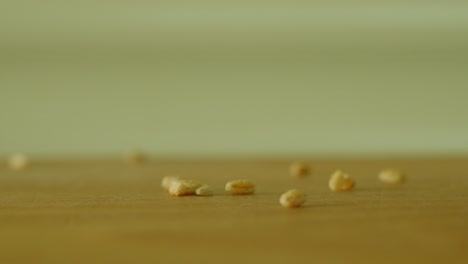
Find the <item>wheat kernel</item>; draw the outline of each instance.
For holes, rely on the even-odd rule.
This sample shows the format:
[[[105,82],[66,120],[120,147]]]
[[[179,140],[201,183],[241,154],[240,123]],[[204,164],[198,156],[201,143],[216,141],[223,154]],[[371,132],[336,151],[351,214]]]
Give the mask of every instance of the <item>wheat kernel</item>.
[[[27,156],[23,154],[14,154],[9,158],[8,163],[9,168],[12,170],[18,171],[26,169],[30,164],[30,162]]]
[[[190,180],[182,180],[184,179],[180,180],[180,182],[181,182],[186,186],[191,189],[195,192],[195,190],[202,186],[202,184],[198,182]]]
[[[197,188],[195,193],[197,194],[195,195],[202,196],[212,196],[213,194],[212,190],[211,189],[208,185],[202,185],[201,187]]]
[[[406,178],[404,173],[399,170],[390,168],[391,169],[385,169],[379,173],[379,178],[382,182],[390,184],[397,184],[402,183],[405,179]]]
[[[247,180],[234,180],[236,181],[231,181],[226,184],[225,189],[227,191],[234,195],[238,195],[251,194],[255,192],[255,185],[251,182]]]
[[[180,178],[176,176],[165,176],[162,181],[161,185],[164,189],[169,190],[173,183],[180,181]]]
[[[175,196],[193,195],[193,190],[190,188],[189,188],[181,182],[180,181],[176,181],[178,182],[173,183],[169,189],[169,194]]]
[[[299,207],[305,202],[306,198],[305,194],[301,191],[294,189],[286,192],[282,194],[279,200],[280,204],[285,207]]]
[[[298,178],[302,178],[308,176],[310,173],[310,169],[307,165],[307,164],[300,162],[296,162],[292,164],[291,164],[289,172],[290,172],[290,175]]]
[[[196,194],[196,190],[201,186],[201,184],[193,181],[187,180],[179,180],[172,183],[172,184],[169,189],[169,193],[174,196],[181,196],[192,195]]]
[[[353,179],[347,174],[341,171],[342,170],[337,170],[332,174],[330,179],[329,182],[329,188],[333,191],[346,191],[350,190],[354,187],[355,183]]]

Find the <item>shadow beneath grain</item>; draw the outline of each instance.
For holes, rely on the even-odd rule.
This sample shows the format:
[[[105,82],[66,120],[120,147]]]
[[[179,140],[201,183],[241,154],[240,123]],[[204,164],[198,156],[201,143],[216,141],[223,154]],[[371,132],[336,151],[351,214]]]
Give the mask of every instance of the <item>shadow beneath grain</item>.
[[[235,195],[228,193],[224,193],[220,194],[216,193],[215,196],[230,197],[257,197],[274,196],[278,196],[279,199],[280,194],[279,194],[276,192],[260,192],[262,193],[246,194],[239,194]]]
[[[307,204],[302,206],[302,208],[318,208],[335,207],[346,207],[352,204],[350,203],[328,204],[322,203],[320,204]]]

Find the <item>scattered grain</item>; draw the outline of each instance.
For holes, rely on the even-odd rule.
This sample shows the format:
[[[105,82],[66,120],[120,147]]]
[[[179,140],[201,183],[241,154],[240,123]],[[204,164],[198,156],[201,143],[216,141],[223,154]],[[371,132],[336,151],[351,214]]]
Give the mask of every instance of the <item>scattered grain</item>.
[[[255,192],[255,185],[251,182],[247,180],[234,180],[236,181],[231,181],[226,184],[225,189],[227,191],[234,195],[238,195],[251,194]]]
[[[290,172],[291,176],[293,176],[297,178],[302,178],[308,176],[310,173],[310,169],[307,164],[300,162],[294,162],[290,167]]]
[[[201,187],[197,188],[195,193],[197,194],[195,195],[202,196],[212,196],[213,194],[212,190],[211,189],[208,185],[202,185]]]
[[[200,183],[188,180],[180,180],[173,182],[169,189],[169,193],[174,196],[178,196],[195,195],[197,189],[202,186],[201,185]]]
[[[401,171],[397,169],[389,168],[390,169],[385,169],[379,173],[379,176],[378,176],[381,181],[388,184],[398,184],[404,182],[405,178],[406,178],[404,173]]]
[[[30,164],[30,162],[27,156],[23,154],[15,154],[11,156],[8,161],[8,165],[11,170],[18,171],[26,169]]]
[[[329,181],[329,188],[333,191],[346,191],[350,190],[354,187],[355,183],[353,179],[347,174],[340,170],[336,170],[332,175]]]
[[[177,182],[180,181],[180,178],[176,176],[165,176],[162,181],[161,185],[164,189],[169,190],[172,185]]]
[[[281,195],[280,199],[279,200],[280,204],[285,207],[299,207],[305,202],[306,198],[305,194],[301,191],[294,189],[288,191]]]

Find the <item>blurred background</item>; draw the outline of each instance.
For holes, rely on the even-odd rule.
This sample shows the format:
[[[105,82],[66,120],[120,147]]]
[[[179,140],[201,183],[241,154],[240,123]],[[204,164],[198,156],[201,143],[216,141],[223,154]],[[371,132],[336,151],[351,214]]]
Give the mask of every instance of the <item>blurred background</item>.
[[[208,156],[232,156],[343,155],[347,156],[398,155],[468,155],[468,3],[464,1],[361,1],[357,0],[313,1],[286,0],[188,1],[177,0],[157,1],[131,0],[109,1],[102,0],[64,1],[3,0],[0,4],[0,156],[18,152],[47,157],[64,157],[116,155],[135,149],[159,155]]]

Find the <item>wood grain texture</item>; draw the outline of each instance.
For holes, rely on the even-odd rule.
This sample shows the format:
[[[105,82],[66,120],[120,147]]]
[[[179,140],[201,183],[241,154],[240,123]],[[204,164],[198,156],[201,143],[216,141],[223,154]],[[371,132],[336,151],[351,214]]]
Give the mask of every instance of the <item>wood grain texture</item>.
[[[370,160],[309,160],[314,172],[309,178],[296,179],[288,175],[290,160],[158,160],[139,167],[109,161],[81,162],[41,162],[22,172],[11,172],[2,164],[0,170],[0,263],[294,263],[468,263],[468,159]],[[189,179],[199,180],[212,186],[216,194],[212,197],[170,197],[159,185],[165,174],[176,174]],[[357,185],[355,191],[344,193],[334,193],[328,190],[327,183],[330,173],[339,168],[348,172],[356,179]],[[249,179],[257,184],[257,194],[250,196],[232,196],[224,193],[224,184],[230,179]],[[308,199],[303,208],[287,209],[280,206],[278,200],[281,193],[291,188],[299,188],[307,193]],[[387,166],[399,167],[408,173],[408,181],[403,185],[391,186],[378,182],[377,173]]]

